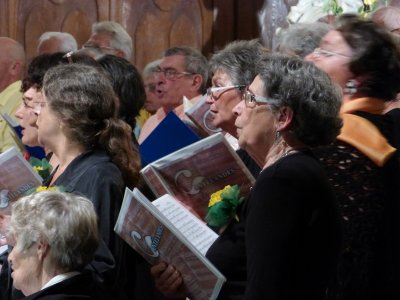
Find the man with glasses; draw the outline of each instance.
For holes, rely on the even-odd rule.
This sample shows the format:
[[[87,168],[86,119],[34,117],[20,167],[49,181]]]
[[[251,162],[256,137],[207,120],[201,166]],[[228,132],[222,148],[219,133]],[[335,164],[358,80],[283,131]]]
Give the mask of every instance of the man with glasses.
[[[92,26],[92,34],[88,41],[83,45],[83,49],[87,50],[91,53],[96,54],[109,54],[124,58],[130,61],[132,56],[133,48],[132,38],[130,36],[126,31],[119,23],[111,21],[105,21],[101,22],[95,23]]]
[[[8,116],[13,116],[15,112],[21,103],[22,95],[20,91],[21,85],[21,79],[23,75],[25,64],[25,54],[23,46],[13,39],[6,37],[0,37],[0,113],[10,115]],[[4,120],[0,116],[0,153],[13,146],[22,151],[19,147],[21,143],[16,140],[17,138]]]
[[[199,51],[193,48],[185,46],[168,48],[163,54],[157,70],[157,82],[156,89],[160,96],[161,106],[154,115],[147,120],[142,129],[138,141],[141,144],[147,137],[151,133],[170,111],[174,111],[179,116],[184,116],[183,105],[183,96],[192,99],[205,93],[208,75],[207,60]]]

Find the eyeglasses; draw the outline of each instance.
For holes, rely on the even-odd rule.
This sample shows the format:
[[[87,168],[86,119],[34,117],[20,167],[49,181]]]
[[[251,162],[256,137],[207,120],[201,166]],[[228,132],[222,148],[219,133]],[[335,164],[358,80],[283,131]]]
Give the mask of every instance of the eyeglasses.
[[[71,51],[67,53],[61,58],[63,58],[67,59],[69,64],[72,64],[73,63],[72,56],[74,53],[74,51]]]
[[[38,114],[40,113],[42,108],[46,106],[47,102],[45,101],[37,101],[32,103],[36,106],[33,107],[35,113]]]
[[[246,87],[246,85],[231,85],[233,86],[217,87],[211,87],[207,89],[207,96],[210,97],[215,100],[218,100],[219,98],[223,93],[232,89],[242,89]]]
[[[87,43],[82,46],[83,49],[87,49],[94,50],[100,52],[104,52],[111,51],[115,52],[117,49],[112,47],[102,46],[97,45],[88,43]]]
[[[166,79],[167,79],[172,81],[177,79],[183,76],[188,75],[195,75],[195,73],[185,72],[179,72],[174,69],[162,69],[160,68],[155,71],[157,73],[163,73]]]
[[[352,56],[350,56],[335,52],[320,48],[315,48],[313,52],[314,55],[318,57],[321,56],[328,57],[337,56],[346,58],[350,58]]]
[[[22,100],[22,104],[25,109],[32,109],[36,108],[34,106],[30,106],[28,103],[28,100],[24,98]]]
[[[155,93],[156,89],[156,84],[152,83],[148,83],[150,84],[146,84],[145,83],[144,88],[149,92]]]
[[[255,107],[257,103],[263,103],[267,104],[270,102],[267,98],[253,94],[251,91],[247,90],[242,94],[242,98],[245,102],[245,106],[249,108],[253,108]]]

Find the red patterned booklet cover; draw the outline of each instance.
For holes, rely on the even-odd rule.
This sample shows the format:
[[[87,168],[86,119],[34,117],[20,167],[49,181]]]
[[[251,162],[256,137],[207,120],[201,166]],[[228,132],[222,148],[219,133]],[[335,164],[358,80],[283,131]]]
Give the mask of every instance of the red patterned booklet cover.
[[[222,189],[227,185],[239,185],[242,196],[246,196],[249,192],[255,180],[244,164],[225,138],[221,133],[217,133],[170,154],[150,164],[141,170],[141,175],[157,197],[166,194],[172,195],[203,220],[206,214],[209,200],[212,193]]]
[[[223,131],[219,128],[215,127],[212,123],[213,116],[209,109],[210,109],[210,105],[206,101],[207,96],[203,95],[194,105],[184,96],[184,101],[183,99],[185,113],[189,120],[193,123],[196,130],[203,138],[208,136]]]
[[[17,200],[19,197],[23,196],[25,192],[41,184],[43,179],[39,175],[23,157],[14,147],[12,147],[0,155],[0,210],[11,210],[10,203]]]
[[[165,195],[152,202],[147,199],[136,187],[133,191],[126,189],[124,199],[114,231],[151,264],[155,264],[162,261],[175,266],[180,272],[183,278],[185,287],[189,293],[190,299],[216,299],[222,286],[225,281],[225,277],[212,265],[204,255],[213,242],[217,239],[218,235],[192,214],[174,198],[169,195]]]

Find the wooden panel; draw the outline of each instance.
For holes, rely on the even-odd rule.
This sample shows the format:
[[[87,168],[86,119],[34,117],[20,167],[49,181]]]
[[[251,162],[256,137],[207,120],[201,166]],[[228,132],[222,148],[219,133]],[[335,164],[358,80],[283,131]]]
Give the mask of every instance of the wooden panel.
[[[134,44],[134,54],[132,61],[140,69],[151,60],[157,59],[162,51],[169,47],[180,44],[184,44],[196,47],[201,50],[207,56],[212,52],[223,47],[229,42],[236,39],[247,39],[254,38],[259,36],[258,14],[265,1],[269,17],[277,4],[287,5],[295,0],[165,0],[0,0],[0,34],[17,40],[24,44],[29,59],[36,53],[37,39],[44,31],[64,31],[69,32],[75,36],[80,46],[89,38],[91,29],[91,24],[96,21],[111,20],[118,22],[125,28],[132,37]],[[271,18],[262,21],[269,40],[275,24],[270,25]]]
[[[209,40],[211,40],[212,28],[212,0],[150,0],[146,1],[140,0],[119,0],[114,7],[110,9],[112,18],[123,25],[132,37],[134,45],[134,56],[133,61],[140,70],[149,62],[158,58],[163,50],[169,47],[179,45],[187,45],[195,47],[204,52],[212,51]],[[116,9],[118,6],[120,10]]]
[[[10,14],[14,16],[17,21],[14,32],[10,35],[24,44],[29,61],[36,54],[37,40],[42,33],[48,31],[62,31],[71,33],[77,40],[79,46],[89,38],[91,31],[91,24],[101,19],[108,19],[109,15],[108,6],[108,0],[87,0],[83,1],[77,0],[36,0],[32,1],[22,0],[10,0],[9,3],[16,3],[16,7],[15,12]]]

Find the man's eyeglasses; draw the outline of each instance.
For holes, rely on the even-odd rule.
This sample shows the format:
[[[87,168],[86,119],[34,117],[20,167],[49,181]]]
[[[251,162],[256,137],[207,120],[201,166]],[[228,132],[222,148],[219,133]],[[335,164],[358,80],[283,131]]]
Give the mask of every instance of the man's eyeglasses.
[[[83,45],[82,48],[92,50],[94,50],[98,52],[106,53],[111,51],[115,51],[118,50],[112,47],[102,46],[101,46],[93,44],[87,43]]]
[[[215,100],[218,100],[221,95],[225,92],[234,89],[238,89],[240,90],[246,87],[246,85],[230,85],[232,86],[218,87],[211,87],[207,89],[207,96],[210,97]]]
[[[165,78],[172,81],[177,79],[183,76],[188,75],[195,75],[195,73],[187,72],[179,72],[173,69],[162,69],[160,68],[155,71],[156,73],[160,73],[164,74]]]
[[[351,56],[346,55],[332,51],[327,50],[322,48],[315,48],[313,52],[314,55],[318,57],[321,56],[328,57],[337,56],[346,58],[350,58]]]
[[[251,91],[247,90],[242,94],[242,98],[245,102],[245,106],[249,108],[253,108],[255,107],[257,103],[263,103],[268,104],[269,102],[269,100],[267,98],[253,94]]]
[[[150,84],[145,84],[144,87],[146,90],[152,93],[155,93],[156,91],[156,87],[157,87],[155,83],[148,83]]]

